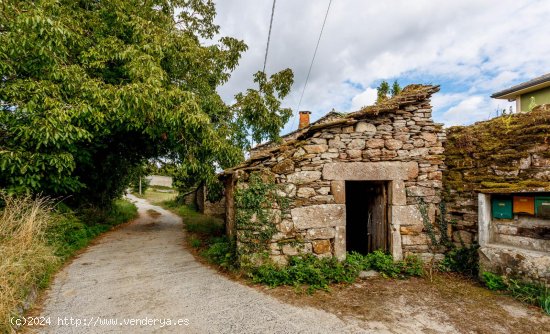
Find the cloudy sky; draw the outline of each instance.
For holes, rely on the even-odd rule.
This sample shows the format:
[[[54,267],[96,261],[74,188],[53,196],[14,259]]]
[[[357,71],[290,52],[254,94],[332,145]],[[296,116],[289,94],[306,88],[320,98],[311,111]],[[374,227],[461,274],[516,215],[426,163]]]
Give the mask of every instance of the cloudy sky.
[[[510,103],[489,98],[491,93],[546,73],[550,72],[550,1],[494,0],[462,0],[458,1],[414,0],[390,0],[378,1],[356,0],[333,0],[314,65],[300,109],[312,111],[312,120],[316,119],[333,109],[343,112],[355,111],[374,102],[376,93],[375,87],[383,80],[397,80],[403,86],[412,83],[427,83],[441,85],[441,91],[433,97],[434,119],[448,126],[466,124],[489,118],[499,108],[509,107]],[[278,0],[276,4],[267,69],[268,75],[288,67],[294,71],[295,81],[291,94],[284,102],[285,106],[296,110],[329,0]],[[234,94],[253,86],[251,75],[262,68],[272,6],[272,0],[217,0],[217,22],[221,27],[221,35],[243,39],[249,46],[232,78],[219,92],[226,101],[231,102]],[[298,122],[291,120],[282,132],[286,133],[296,127]]]

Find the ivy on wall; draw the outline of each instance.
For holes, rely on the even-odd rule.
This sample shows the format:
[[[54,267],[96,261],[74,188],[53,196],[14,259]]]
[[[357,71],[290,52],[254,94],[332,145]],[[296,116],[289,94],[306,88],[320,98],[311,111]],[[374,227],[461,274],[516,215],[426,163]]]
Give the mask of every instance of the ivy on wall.
[[[239,246],[238,253],[241,263],[248,258],[256,256],[266,256],[273,236],[277,231],[276,223],[288,208],[289,203],[288,198],[281,196],[278,192],[278,186],[271,175],[255,172],[249,175],[248,181],[243,187],[239,188],[235,191],[235,221],[238,232],[237,239]]]

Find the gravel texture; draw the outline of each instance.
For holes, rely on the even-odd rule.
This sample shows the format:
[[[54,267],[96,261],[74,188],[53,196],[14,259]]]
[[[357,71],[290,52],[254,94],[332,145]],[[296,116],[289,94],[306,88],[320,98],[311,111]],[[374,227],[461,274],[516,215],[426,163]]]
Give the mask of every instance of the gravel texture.
[[[152,332],[185,333],[323,333],[366,332],[355,321],[345,322],[333,314],[312,308],[292,306],[221,276],[213,270],[197,262],[183,246],[184,234],[180,218],[170,212],[136,197],[128,196],[138,206],[140,217],[134,222],[108,233],[57,274],[44,302],[41,316],[51,319],[51,325],[38,329],[42,333],[148,333]],[[173,322],[180,321],[188,324],[168,326],[166,318]],[[106,321],[115,321],[119,324],[101,325]],[[157,211],[161,215],[150,215],[151,209]],[[133,325],[123,321],[136,321]],[[164,327],[160,320],[166,321]]]

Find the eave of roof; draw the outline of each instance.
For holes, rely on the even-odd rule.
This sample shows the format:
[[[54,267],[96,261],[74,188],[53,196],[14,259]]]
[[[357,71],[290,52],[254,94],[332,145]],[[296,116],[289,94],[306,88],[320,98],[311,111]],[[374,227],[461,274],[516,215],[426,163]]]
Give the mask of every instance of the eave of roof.
[[[515,99],[519,95],[523,94],[543,88],[550,87],[550,73],[549,73],[519,84],[504,90],[495,93],[491,95],[491,98],[504,99]]]

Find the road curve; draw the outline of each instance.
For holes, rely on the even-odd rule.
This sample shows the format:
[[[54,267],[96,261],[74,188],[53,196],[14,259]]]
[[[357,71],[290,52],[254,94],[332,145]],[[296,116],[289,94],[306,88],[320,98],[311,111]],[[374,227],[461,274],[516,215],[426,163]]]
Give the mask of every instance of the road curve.
[[[323,333],[364,332],[361,328],[343,321],[334,315],[317,309],[296,307],[282,302],[246,286],[230,280],[198,262],[183,246],[184,234],[180,218],[170,212],[136,197],[130,196],[139,209],[139,219],[107,234],[56,275],[52,285],[46,294],[41,316],[50,321],[51,325],[38,328],[39,333],[268,333]],[[162,215],[154,218],[146,213],[151,208]]]

